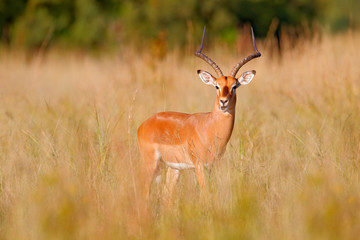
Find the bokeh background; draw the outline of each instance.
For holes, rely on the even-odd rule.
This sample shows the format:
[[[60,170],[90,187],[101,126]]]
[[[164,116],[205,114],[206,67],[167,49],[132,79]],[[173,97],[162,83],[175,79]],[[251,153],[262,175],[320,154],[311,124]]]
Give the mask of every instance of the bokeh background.
[[[147,46],[150,42],[158,40],[165,41],[170,46],[184,46],[193,40],[194,35],[198,38],[201,34],[193,34],[200,32],[205,24],[212,30],[208,32],[211,39],[218,39],[230,43],[234,43],[239,30],[244,24],[251,23],[254,27],[256,36],[263,38],[270,34],[279,35],[282,29],[292,29],[297,35],[309,31],[321,29],[331,33],[359,27],[360,21],[359,13],[360,3],[356,0],[278,0],[274,1],[266,0],[211,0],[207,1],[185,0],[181,1],[173,0],[18,0],[1,0],[0,5],[0,29],[2,45],[30,48],[39,48],[45,40],[50,45],[61,47],[94,48],[111,46],[123,48],[130,44],[135,44],[139,46]]]
[[[360,17],[360,0],[274,0],[175,1],[171,0],[127,1],[105,0],[0,0],[0,239],[199,239],[358,239],[360,232]],[[139,125],[150,116],[161,111],[176,111],[190,113],[212,111],[216,92],[214,88],[203,84],[195,70],[200,69],[213,73],[211,67],[193,54],[200,44],[203,28],[206,23],[207,31],[203,52],[214,60],[226,74],[237,62],[252,53],[250,25],[254,27],[258,48],[263,55],[246,64],[239,72],[255,69],[257,73],[251,83],[237,89],[236,118],[233,133],[223,157],[206,176],[207,186],[201,197],[194,171],[183,171],[170,209],[164,208],[161,199],[166,171],[162,169],[160,183],[153,184],[149,203],[142,198],[142,164],[137,145],[136,132]]]

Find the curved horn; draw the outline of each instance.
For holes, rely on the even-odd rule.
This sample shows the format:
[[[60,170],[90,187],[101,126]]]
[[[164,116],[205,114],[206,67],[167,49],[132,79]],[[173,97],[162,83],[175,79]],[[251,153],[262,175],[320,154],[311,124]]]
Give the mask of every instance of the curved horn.
[[[197,56],[204,60],[205,61],[212,66],[220,78],[223,74],[221,70],[217,65],[215,62],[205,55],[201,53],[202,50],[204,45],[204,41],[206,29],[206,25],[204,28],[203,35],[201,43],[201,45],[198,51],[195,52],[195,56]]]
[[[235,77],[241,67],[251,60],[253,59],[261,56],[261,54],[258,50],[256,46],[256,45],[253,29],[251,26],[252,36],[254,51],[255,53],[250,55],[242,60],[237,64],[234,66],[230,74],[230,76]]]

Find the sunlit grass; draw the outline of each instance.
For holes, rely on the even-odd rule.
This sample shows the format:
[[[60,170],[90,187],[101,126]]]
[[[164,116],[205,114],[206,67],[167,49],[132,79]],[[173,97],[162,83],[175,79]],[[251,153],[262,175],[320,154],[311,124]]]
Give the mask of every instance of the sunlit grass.
[[[162,209],[160,197],[162,185],[153,185],[150,204],[152,209],[148,215],[142,205],[139,190],[140,168],[141,164],[136,143],[136,131],[141,122],[156,112],[166,110],[189,112],[211,111],[215,95],[214,89],[202,83],[195,72],[199,68],[212,71],[207,65],[195,57],[175,51],[167,54],[163,60],[156,60],[146,53],[138,55],[132,50],[119,55],[95,57],[77,54],[51,52],[47,55],[30,58],[21,53],[3,51],[0,58],[0,237],[6,239],[109,239],[130,238],[153,239],[356,239],[360,230],[360,181],[359,177],[360,153],[360,60],[359,56],[360,34],[351,32],[340,36],[323,36],[321,40],[304,40],[295,47],[284,50],[281,58],[276,55],[270,56],[271,49],[259,43],[263,56],[245,66],[243,70],[256,69],[257,75],[250,85],[239,87],[235,128],[224,157],[208,175],[207,203],[200,200],[198,187],[193,171],[183,173],[176,191],[173,208],[169,210]],[[224,47],[208,52],[226,73],[244,55]]]

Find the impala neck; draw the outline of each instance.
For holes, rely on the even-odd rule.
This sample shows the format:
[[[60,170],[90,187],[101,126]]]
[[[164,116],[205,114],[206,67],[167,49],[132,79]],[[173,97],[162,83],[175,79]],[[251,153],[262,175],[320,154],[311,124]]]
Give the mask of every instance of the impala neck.
[[[217,97],[215,103],[212,113],[211,111],[211,116],[214,120],[214,128],[216,132],[216,136],[221,146],[225,146],[229,140],[231,136],[233,129],[235,117],[236,96],[234,96],[234,97],[231,101],[229,106],[228,111],[224,112],[220,110],[219,101]]]

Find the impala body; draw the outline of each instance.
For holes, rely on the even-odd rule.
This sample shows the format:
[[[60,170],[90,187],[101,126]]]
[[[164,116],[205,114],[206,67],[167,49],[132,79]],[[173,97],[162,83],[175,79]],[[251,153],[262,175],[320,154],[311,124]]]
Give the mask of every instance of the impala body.
[[[236,89],[241,85],[245,85],[249,83],[255,75],[255,71],[248,71],[242,74],[239,79],[235,77],[240,67],[252,59],[261,56],[256,47],[254,36],[252,31],[253,43],[255,53],[240,61],[233,69],[230,76],[224,76],[217,64],[205,55],[201,53],[203,47],[205,34],[205,28],[200,49],[194,54],[207,62],[212,66],[219,76],[218,79],[206,71],[198,70],[199,77],[205,84],[212,85],[216,88],[217,94],[214,106],[212,112],[204,113],[187,114],[176,112],[164,112],[158,113],[143,122],[139,128],[137,134],[140,152],[144,161],[145,183],[145,195],[149,196],[150,186],[155,176],[159,174],[159,164],[161,160],[168,166],[165,189],[166,195],[170,196],[176,184],[181,170],[194,168],[200,188],[204,187],[204,168],[210,168],[214,162],[222,156],[225,150],[232,133],[235,117],[236,95]]]

